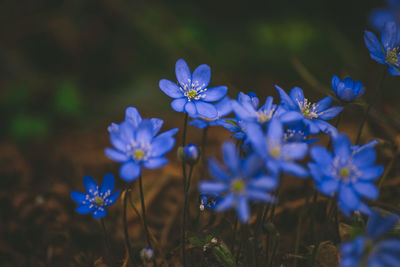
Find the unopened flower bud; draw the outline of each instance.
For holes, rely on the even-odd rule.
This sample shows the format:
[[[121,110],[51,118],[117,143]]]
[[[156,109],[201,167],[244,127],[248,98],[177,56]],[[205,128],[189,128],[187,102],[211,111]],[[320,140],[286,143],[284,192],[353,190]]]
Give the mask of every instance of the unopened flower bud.
[[[154,255],[154,253],[152,249],[150,248],[143,248],[140,252],[140,257],[143,263],[144,262],[149,262],[153,259]]]
[[[197,163],[199,159],[200,155],[200,152],[197,146],[196,145],[191,143],[184,147],[179,147],[178,150],[178,157],[182,160],[183,160],[190,165],[193,165]]]

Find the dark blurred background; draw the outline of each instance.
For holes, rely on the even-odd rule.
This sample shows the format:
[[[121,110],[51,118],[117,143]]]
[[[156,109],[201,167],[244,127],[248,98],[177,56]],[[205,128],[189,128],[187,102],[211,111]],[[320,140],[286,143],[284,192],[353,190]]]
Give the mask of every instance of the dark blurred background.
[[[385,1],[373,0],[301,1],[279,0],[235,3],[231,1],[123,1],[41,0],[31,1],[0,1],[0,106],[1,217],[0,226],[4,237],[0,243],[0,260],[15,265],[49,266],[61,259],[72,259],[82,248],[74,248],[74,237],[66,236],[64,230],[74,219],[92,223],[90,218],[73,214],[73,205],[68,195],[71,188],[82,189],[81,176],[92,172],[99,180],[105,172],[118,168],[103,156],[103,148],[108,145],[106,128],[112,121],[121,122],[126,106],[137,106],[144,117],[160,117],[166,120],[167,128],[180,126],[182,118],[169,108],[170,99],[159,90],[158,81],[162,78],[175,80],[174,65],[177,59],[184,58],[192,68],[204,63],[212,67],[212,85],[228,85],[230,97],[234,98],[239,91],[256,92],[262,100],[269,94],[278,97],[273,86],[278,84],[287,90],[297,84],[316,100],[323,96],[323,91],[329,90],[332,75],[337,74],[342,78],[347,75],[363,82],[368,89],[375,86],[380,66],[370,58],[363,41],[363,31],[370,28],[366,20],[371,10],[385,5]],[[382,109],[395,119],[399,118],[400,110],[397,103],[400,93],[393,77],[387,77]],[[359,121],[361,110],[357,106],[347,113],[350,121]],[[40,204],[54,199],[52,206],[41,209]],[[69,245],[72,253],[65,255],[65,239]],[[50,218],[38,219],[40,209]],[[67,215],[59,215],[62,209],[67,209]],[[51,225],[44,230],[45,222]]]

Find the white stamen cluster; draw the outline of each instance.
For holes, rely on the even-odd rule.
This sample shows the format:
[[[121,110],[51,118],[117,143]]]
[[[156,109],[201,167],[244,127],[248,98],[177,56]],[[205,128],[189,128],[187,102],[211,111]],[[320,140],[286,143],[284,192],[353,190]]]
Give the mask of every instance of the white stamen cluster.
[[[264,123],[269,121],[272,117],[273,114],[275,110],[273,107],[272,109],[268,110],[258,110],[256,113],[257,117],[257,121],[260,123]]]
[[[208,89],[204,87],[207,86],[203,83],[201,86],[198,81],[194,81],[194,83],[192,80],[188,79],[188,83],[181,85],[180,88],[181,92],[183,92],[184,96],[187,97],[188,101],[197,100],[204,98],[205,98],[206,94],[205,93],[207,90]]]
[[[331,171],[334,177],[343,181],[347,183],[354,182],[358,181],[357,180],[361,175],[361,173],[355,165],[353,165],[351,159],[344,162],[343,160],[337,157],[335,157],[332,164],[331,169],[332,167]]]
[[[96,187],[96,190],[90,189],[83,202],[82,203],[83,205],[88,204],[90,204],[89,208],[97,207],[96,208],[97,210],[104,211],[104,207],[110,204],[111,204],[111,200],[107,198],[111,195],[111,190],[107,190],[105,193],[99,192],[99,187]],[[95,214],[98,211],[94,211]]]
[[[139,161],[143,161],[148,159],[151,155],[151,146],[148,142],[148,144],[142,143],[137,143],[132,140],[131,139],[131,143],[126,146],[126,155],[132,157],[134,160]]]
[[[300,130],[286,129],[284,133],[283,138],[285,142],[289,141],[296,136],[301,138],[297,138],[295,139],[300,139],[305,140],[306,138],[305,134],[304,132]]]
[[[318,104],[309,102],[308,99],[304,98],[303,102],[298,99],[296,99],[297,102],[303,115],[307,118],[312,119],[318,118],[318,116],[322,113],[318,114],[317,112]]]
[[[399,47],[392,48],[388,47],[386,53],[386,62],[393,65],[398,66],[400,65],[399,57],[400,51]]]

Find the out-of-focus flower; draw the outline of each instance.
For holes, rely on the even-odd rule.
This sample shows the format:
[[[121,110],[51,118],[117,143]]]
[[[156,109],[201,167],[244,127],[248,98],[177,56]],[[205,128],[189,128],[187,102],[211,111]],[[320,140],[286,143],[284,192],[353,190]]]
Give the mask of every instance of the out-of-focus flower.
[[[163,156],[172,149],[175,143],[174,136],[179,129],[172,129],[156,136],[160,129],[163,121],[158,119],[147,120],[143,120],[135,108],[128,108],[126,111],[126,119],[120,124],[113,124],[108,128],[111,142],[114,148],[106,148],[105,153],[109,158],[117,162],[121,162],[120,175],[125,181],[132,181],[140,176],[142,167],[149,169],[153,169],[160,168],[169,161]]]
[[[355,82],[352,78],[348,77],[343,79],[343,81],[341,81],[339,77],[335,75],[334,75],[331,82],[332,83],[332,87],[337,97],[342,101],[347,102],[351,102],[355,100],[361,96],[365,91],[365,87],[363,85],[360,81]]]
[[[191,143],[182,148],[182,159],[186,162],[191,165],[196,164],[198,161],[200,156],[200,152],[196,144]]]
[[[154,255],[154,251],[150,248],[143,248],[140,252],[140,257],[142,261],[142,262],[147,263],[151,261],[153,259]]]
[[[277,174],[281,171],[300,177],[304,177],[308,176],[308,171],[295,161],[304,158],[308,150],[308,145],[303,142],[285,142],[284,137],[284,129],[282,123],[276,118],[271,120],[265,133],[264,133],[262,129],[258,124],[250,123],[246,125],[247,137],[253,148],[265,161],[265,165],[267,169],[276,174]]]
[[[360,211],[368,214],[371,210],[361,200],[362,197],[369,199],[374,199],[378,197],[379,193],[377,188],[373,182],[376,179],[383,173],[383,167],[379,165],[374,165],[375,157],[375,150],[371,147],[365,147],[361,149],[353,149],[347,136],[339,134],[333,138],[333,146],[334,150],[332,155],[326,148],[319,146],[315,146],[311,148],[310,153],[314,162],[308,164],[311,173],[316,183],[317,189],[322,193],[329,196],[337,196],[340,209],[348,216],[353,211]]]
[[[372,212],[367,225],[366,234],[360,236],[350,242],[343,243],[341,247],[341,253],[342,259],[340,265],[342,267],[369,266],[367,267],[382,266],[393,267],[400,266],[400,239],[396,238],[382,238],[399,220],[399,218],[396,214],[391,214],[387,216],[383,216],[377,212]]]
[[[257,97],[254,93],[245,94],[240,91],[237,101],[232,101],[232,107],[235,114],[238,120],[246,122],[254,122],[258,123],[262,125],[266,124],[273,116],[276,110],[277,106],[273,104],[273,97],[267,97],[266,101],[265,101],[264,105],[259,108],[259,101]]]
[[[309,128],[310,134],[316,134],[321,131],[332,134],[337,132],[336,128],[325,121],[333,118],[341,112],[343,107],[334,106],[330,108],[328,108],[332,102],[332,98],[328,96],[316,103],[311,103],[308,99],[304,97],[303,90],[298,87],[294,87],[291,91],[289,95],[282,89],[278,86],[275,86],[279,93],[281,100],[280,107],[287,111],[280,115],[280,120],[283,122],[302,120]]]
[[[98,219],[104,217],[106,214],[106,208],[114,203],[117,199],[120,193],[119,189],[113,193],[114,187],[114,176],[111,174],[106,174],[100,187],[99,187],[94,179],[90,176],[84,176],[83,183],[87,193],[86,194],[78,191],[71,191],[71,198],[79,205],[76,209],[77,213],[84,214],[92,213],[93,218]]]
[[[396,76],[400,75],[400,52],[399,41],[397,38],[398,27],[395,22],[387,22],[384,26],[381,33],[381,43],[375,34],[371,32],[366,30],[364,33],[364,40],[367,47],[370,52],[370,57],[379,63],[388,66],[388,71],[390,75]]]
[[[204,64],[197,67],[192,74],[187,64],[183,59],[179,59],[176,63],[175,68],[175,72],[178,83],[165,79],[160,80],[159,85],[160,88],[165,94],[174,99],[171,103],[171,107],[178,112],[187,112],[191,117],[195,118],[200,116],[205,118],[212,119],[216,118],[218,116],[218,112],[214,105],[208,102],[215,102],[221,100],[226,95],[228,87],[223,86],[208,87],[211,77],[211,70],[209,66]]]
[[[216,205],[219,200],[219,197],[216,195],[211,195],[201,194],[200,197],[200,205],[199,207],[201,211],[204,211],[204,209],[209,210],[210,210],[214,209]]]
[[[231,100],[227,96],[222,99],[222,100],[218,102],[214,105],[217,111],[217,115],[215,119],[210,119],[203,117],[199,116],[193,120],[189,122],[189,125],[192,125],[200,129],[203,129],[209,126],[224,126],[220,124],[222,123],[223,125],[222,118],[232,112]]]
[[[393,21],[394,22],[398,25],[400,25],[400,1],[398,0],[387,0],[385,1],[389,4],[388,5],[387,7],[374,9],[370,14],[368,19],[370,24],[376,31],[380,32],[383,30],[385,23]],[[399,30],[397,34],[397,38],[400,42],[400,31]]]
[[[223,158],[226,168],[222,168],[214,159],[209,159],[209,171],[215,181],[204,181],[199,184],[199,190],[201,194],[218,196],[220,198],[215,207],[216,212],[222,212],[234,206],[241,222],[246,223],[250,220],[250,212],[249,201],[254,201],[269,202],[273,201],[273,197],[268,192],[276,188],[278,184],[278,179],[274,176],[268,176],[263,173],[263,162],[254,153],[243,159],[239,157],[238,152],[235,147],[230,141],[223,144]]]

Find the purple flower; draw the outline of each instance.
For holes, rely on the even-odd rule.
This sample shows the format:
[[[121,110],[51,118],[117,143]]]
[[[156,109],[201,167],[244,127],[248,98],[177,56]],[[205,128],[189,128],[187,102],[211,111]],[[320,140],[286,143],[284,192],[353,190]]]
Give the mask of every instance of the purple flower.
[[[164,122],[159,119],[143,120],[138,112],[136,108],[130,107],[126,111],[126,116],[125,121],[118,125],[114,123],[108,128],[111,142],[114,148],[106,148],[105,153],[109,158],[117,162],[121,162],[120,175],[125,181],[132,181],[140,176],[142,167],[149,169],[155,169],[164,166],[169,161],[163,156],[172,149],[175,143],[174,136],[179,129],[172,129],[156,136]]]
[[[210,159],[208,165],[210,174],[214,177],[214,181],[204,181],[199,184],[199,190],[201,194],[207,195],[218,196],[220,200],[216,203],[215,210],[221,212],[233,207],[237,210],[238,217],[242,223],[247,223],[250,218],[250,212],[249,201],[254,201],[269,202],[273,201],[273,197],[268,192],[276,188],[278,184],[278,179],[274,176],[269,176],[263,173],[263,163],[257,155],[252,154],[243,159],[239,157],[238,152],[235,147],[230,141],[223,144],[223,160],[225,164],[225,168],[221,167],[214,159]]]
[[[221,100],[226,95],[228,87],[224,86],[208,87],[211,76],[211,70],[209,66],[204,64],[197,67],[192,74],[187,64],[183,59],[179,59],[176,63],[175,68],[175,72],[178,82],[176,83],[166,79],[160,80],[159,85],[160,88],[165,94],[174,99],[171,103],[171,107],[178,112],[187,112],[191,117],[195,118],[199,116],[210,119],[213,119],[218,116],[218,112],[214,105],[208,102],[215,102]]]
[[[342,259],[340,265],[342,267],[366,266],[370,267],[379,266],[386,266],[391,267],[400,266],[400,239],[396,238],[382,238],[399,220],[399,217],[394,214],[384,216],[375,211],[373,211],[370,217],[367,225],[366,234],[360,236],[350,242],[346,242],[341,245],[341,253]]]
[[[118,198],[120,192],[118,189],[116,192],[112,193],[114,189],[114,176],[111,174],[106,174],[100,187],[99,187],[94,179],[90,176],[85,176],[83,180],[84,186],[86,190],[87,194],[77,191],[71,191],[71,198],[79,205],[76,209],[77,213],[84,214],[92,213],[93,218],[98,219],[104,217],[106,214],[106,208],[114,203]]]
[[[342,101],[347,102],[351,102],[355,100],[361,96],[365,91],[365,87],[363,85],[360,81],[355,82],[352,78],[348,77],[343,79],[343,81],[340,80],[338,76],[334,75],[332,79],[332,87],[337,97]]]
[[[300,160],[306,156],[308,149],[308,145],[303,142],[285,142],[284,137],[284,129],[282,124],[276,117],[270,121],[265,134],[259,124],[252,123],[246,124],[246,131],[248,139],[254,150],[264,159],[266,168],[277,175],[281,171],[300,177],[304,177],[308,176],[308,171],[294,160]]]
[[[370,52],[370,57],[379,63],[388,66],[388,71],[390,75],[395,76],[400,75],[400,52],[399,41],[397,37],[398,27],[395,22],[386,22],[381,33],[381,43],[378,39],[375,34],[371,32],[366,30],[364,34],[364,40],[366,45]]]
[[[231,99],[230,101],[229,97],[225,96],[221,101],[217,102],[214,106],[215,107],[217,111],[217,115],[214,119],[210,119],[203,117],[199,116],[193,120],[189,122],[189,125],[193,125],[199,129],[203,129],[209,126],[224,126],[224,122],[222,118],[232,112]]]
[[[340,209],[348,216],[353,211],[359,210],[364,213],[369,213],[370,209],[362,202],[361,198],[373,199],[377,198],[379,194],[378,190],[373,181],[379,177],[383,172],[383,167],[378,165],[374,165],[375,157],[375,151],[370,145],[363,147],[352,147],[347,136],[339,134],[333,138],[333,146],[334,150],[332,155],[326,148],[319,146],[312,147],[310,153],[314,162],[308,165],[311,173],[316,183],[317,189],[322,193],[329,196],[337,196]]]
[[[280,120],[284,123],[291,121],[302,120],[309,128],[311,134],[316,134],[321,131],[332,134],[337,132],[336,128],[325,121],[333,118],[342,111],[343,107],[334,106],[330,108],[328,108],[332,102],[332,98],[328,96],[316,103],[311,103],[308,99],[304,97],[303,90],[298,87],[294,87],[291,91],[289,95],[282,89],[278,86],[275,86],[279,93],[281,100],[280,107],[287,111],[280,116]]]

